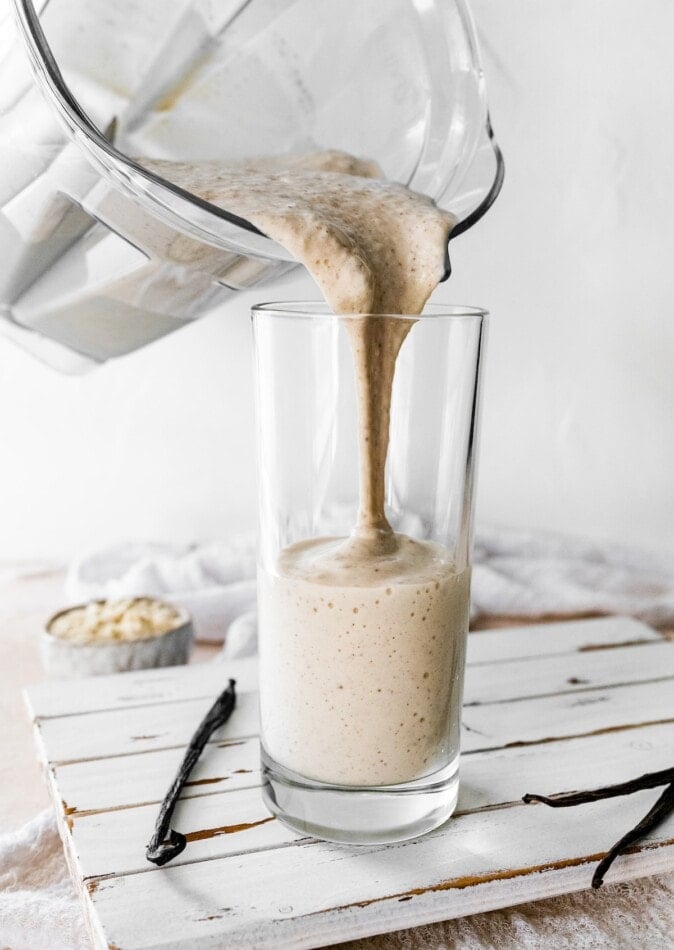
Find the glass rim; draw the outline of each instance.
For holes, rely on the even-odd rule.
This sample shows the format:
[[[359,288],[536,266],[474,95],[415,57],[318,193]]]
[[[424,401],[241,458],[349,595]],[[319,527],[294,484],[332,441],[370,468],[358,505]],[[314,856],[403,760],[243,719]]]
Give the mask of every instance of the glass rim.
[[[489,311],[483,308],[470,305],[427,303],[421,314],[357,313],[334,313],[325,301],[300,300],[298,301],[282,301],[262,302],[251,307],[252,316],[270,315],[289,318],[308,319],[312,318],[357,319],[365,316],[382,317],[393,319],[421,321],[443,319],[480,321],[489,316]]]

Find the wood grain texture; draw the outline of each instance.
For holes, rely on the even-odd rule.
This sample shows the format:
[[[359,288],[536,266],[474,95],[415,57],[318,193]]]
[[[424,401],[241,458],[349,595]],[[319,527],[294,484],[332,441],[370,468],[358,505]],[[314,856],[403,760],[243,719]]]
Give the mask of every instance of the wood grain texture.
[[[314,947],[588,887],[594,862],[650,807],[657,791],[559,812],[520,803],[524,792],[553,793],[617,781],[671,765],[674,752],[674,646],[634,620],[605,619],[470,635],[464,722],[461,792],[456,817],[432,835],[399,845],[352,849],[314,841],[289,831],[266,811],[260,799],[255,671],[252,661],[98,678],[77,691],[69,684],[40,684],[29,696],[72,873],[83,894],[96,947],[121,948]],[[174,825],[188,835],[188,849],[171,865],[160,870],[144,861],[144,850],[161,799],[196,724],[227,676],[237,677],[241,691],[236,714],[207,747],[177,808]],[[624,880],[674,867],[674,819],[670,818],[658,831],[615,864],[609,880]]]
[[[73,689],[65,690],[63,681],[48,681],[29,688],[27,699],[33,718],[43,720],[54,717],[108,710],[117,710],[170,703],[202,698],[210,699],[227,685],[228,674],[233,670],[240,691],[257,689],[257,660],[249,657],[224,664],[216,662],[188,667],[171,667],[161,670],[139,671],[73,681]]]
[[[185,746],[199,723],[212,704],[214,695],[199,699],[134,708],[87,713],[75,717],[69,716],[55,717],[38,721],[43,741],[49,750],[51,762],[68,762],[115,756],[127,756],[158,749],[168,749]],[[211,742],[217,742],[254,736],[258,733],[258,692],[237,690],[236,715],[213,734]]]
[[[614,733],[608,736],[552,743],[539,747],[516,748],[465,756],[461,768],[461,790],[456,816],[505,805],[522,808],[521,797],[532,790],[544,794],[624,781],[640,773],[670,767],[673,753],[672,726],[659,726]],[[176,809],[174,825],[187,835],[190,845],[170,866],[292,844],[303,839],[270,817],[261,800],[259,785],[247,789],[206,794],[203,800],[183,798]],[[157,803],[81,815],[71,814],[70,826],[74,854],[83,878],[98,877],[112,865],[118,874],[153,872],[137,842],[149,840],[157,812]]]
[[[161,800],[182,759],[184,747],[162,750],[125,757],[123,770],[117,757],[52,766],[67,814],[106,810],[115,807],[126,807],[139,803],[157,803]],[[187,798],[244,788],[259,784],[259,741],[256,737],[249,739],[225,741],[209,744],[196,765],[183,796]]]
[[[467,667],[466,671],[464,705],[473,705],[555,694],[561,694],[608,686],[654,681],[672,675],[668,663],[671,653],[671,644],[661,642],[640,646],[618,647],[611,651],[610,663],[607,659],[605,650],[597,650],[538,658],[510,660]]]
[[[119,948],[204,946],[313,947],[374,931],[382,926],[382,911],[396,910],[391,926],[405,927],[466,913],[467,891],[475,898],[485,884],[501,894],[502,906],[546,895],[545,872],[572,866],[575,872],[565,884],[570,891],[589,886],[592,862],[607,851],[617,829],[628,829],[649,808],[653,792],[639,793],[628,800],[597,803],[586,815],[552,812],[541,805],[495,811],[496,821],[486,822],[484,813],[452,819],[443,829],[414,842],[383,848],[349,849],[319,842],[166,868],[161,873],[133,874],[101,881],[94,893],[96,911],[109,938]],[[663,868],[674,857],[674,817],[649,842],[650,850],[641,848],[647,873]],[[484,899],[473,904],[473,910],[485,910],[490,905]],[[144,914],[146,908],[161,908],[161,914]],[[623,876],[630,860],[621,862]]]
[[[548,791],[573,790],[572,778],[578,755],[588,776],[582,784],[596,780],[620,781],[632,771],[649,771],[667,766],[674,755],[674,726],[670,723],[637,729],[633,727],[581,739],[562,739],[548,743],[511,747],[488,753],[464,753],[462,764],[462,791],[469,779],[474,794],[484,788],[484,798],[467,807],[482,807],[499,800],[493,798],[494,773],[498,773],[500,789],[509,776],[511,782],[500,801],[512,801],[533,787],[527,787],[521,793],[517,777],[530,778],[529,786],[539,776],[552,779]],[[161,800],[182,756],[182,749],[175,749],[126,757],[121,771],[118,758],[91,761],[52,767],[66,814],[72,816],[142,804],[156,804]],[[260,782],[258,739],[211,745],[197,764],[183,798],[194,798],[257,786]],[[621,764],[628,772],[624,775],[620,769]]]
[[[43,720],[52,717],[107,710],[116,710],[205,698],[211,698],[225,686],[229,674],[236,677],[239,691],[255,689],[257,682],[257,667],[255,658],[188,667],[179,667],[76,680],[71,690],[64,689],[62,681],[49,681],[32,686],[27,696],[32,718]],[[602,618],[580,623],[576,622],[539,625],[508,629],[507,639],[501,631],[484,631],[468,637],[467,665],[490,663],[598,650],[626,643],[662,643],[662,637],[644,624],[630,618]]]
[[[674,693],[674,682],[672,678],[627,686],[576,690],[554,695],[475,705],[468,702],[463,713],[464,731],[462,746],[464,752],[503,746],[515,741],[532,742],[563,736],[576,736],[635,723],[653,723],[674,715],[666,705],[667,698]],[[52,763],[64,763],[133,755],[152,751],[184,747],[213,700],[208,698],[134,709],[109,710],[77,716],[77,728],[69,716],[38,720],[38,727]],[[213,734],[212,743],[248,738],[258,734],[257,692],[238,693],[236,716]],[[583,661],[586,655],[580,655],[574,668],[580,677],[584,674]],[[512,689],[517,692],[518,674]]]

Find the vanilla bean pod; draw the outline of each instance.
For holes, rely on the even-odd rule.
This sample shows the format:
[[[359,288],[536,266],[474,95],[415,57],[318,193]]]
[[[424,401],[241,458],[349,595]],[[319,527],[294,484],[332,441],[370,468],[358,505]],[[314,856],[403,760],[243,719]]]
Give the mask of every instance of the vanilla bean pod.
[[[185,784],[204,747],[215,730],[229,719],[236,703],[235,680],[230,679],[228,687],[223,691],[207,713],[195,732],[187,748],[181,765],[161,805],[153,835],[146,849],[147,860],[158,866],[164,865],[182,852],[186,846],[187,841],[184,835],[169,827],[175,806]]]
[[[523,801],[528,804],[532,802],[540,802],[551,807],[567,807],[597,801],[629,794],[640,790],[654,788],[674,782],[674,768],[668,768],[657,772],[646,773],[639,777],[625,782],[592,790],[576,792],[556,794],[549,797],[535,794],[527,794],[523,796]]]
[[[670,784],[665,790],[654,805],[639,823],[613,846],[597,866],[592,879],[592,887],[596,889],[602,885],[605,874],[615,859],[631,845],[651,831],[674,810],[674,784]]]
[[[617,857],[659,825],[674,809],[674,767],[646,774],[635,779],[613,785],[586,791],[564,793],[548,796],[529,794],[523,796],[524,803],[540,802],[554,808],[567,807],[599,801],[665,785],[667,786],[653,806],[639,823],[614,844],[598,865],[592,877],[592,887],[596,889],[602,885],[606,873]]]

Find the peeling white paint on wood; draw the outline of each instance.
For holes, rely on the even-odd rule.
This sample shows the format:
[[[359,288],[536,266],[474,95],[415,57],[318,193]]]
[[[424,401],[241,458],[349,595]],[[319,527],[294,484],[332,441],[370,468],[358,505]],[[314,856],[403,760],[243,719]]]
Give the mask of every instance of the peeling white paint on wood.
[[[555,655],[613,647],[622,644],[633,644],[653,642],[661,642],[662,638],[657,632],[640,621],[627,617],[601,617],[580,622],[575,621],[535,624],[507,629],[507,640],[503,636],[503,629],[477,632],[468,636],[467,664],[486,663]]]
[[[31,688],[27,697],[32,716],[43,720],[53,717],[108,710],[116,710],[203,698],[212,700],[218,691],[226,688],[229,671],[235,667],[238,689],[244,691],[257,689],[257,658],[246,658],[225,664],[217,662],[189,666],[167,667],[160,670],[133,671],[128,673],[79,679],[72,681],[70,691],[64,689],[64,681],[46,681]],[[660,639],[652,630],[640,624],[641,630],[637,635],[641,638],[647,632]]]
[[[657,726],[584,739],[465,756],[461,766],[461,791],[456,815],[461,815],[506,804],[521,806],[521,798],[527,792],[546,794],[625,781],[641,773],[669,767],[674,759],[672,726]],[[223,791],[205,796],[205,800],[183,799],[176,810],[173,826],[188,836],[191,845],[172,862],[171,866],[244,852],[282,846],[302,839],[269,815],[262,802],[258,786],[239,791]],[[167,774],[157,800],[151,804],[85,815],[71,814],[72,849],[84,878],[100,876],[112,865],[119,874],[144,872],[152,869],[138,843],[149,841],[156,818],[159,801],[173,776]]]
[[[536,779],[541,793],[574,789],[578,781],[573,778],[579,759],[588,776],[581,783],[617,782],[637,773],[666,767],[674,755],[674,726],[667,724],[617,731],[581,739],[564,739],[546,744],[500,749],[493,752],[463,754],[460,808],[478,808],[518,799],[522,786],[528,784],[524,791],[531,791]],[[139,803],[158,803],[162,798],[182,758],[183,748],[125,757],[123,771],[117,758],[54,766],[56,781],[67,815],[127,807]],[[260,782],[259,761],[259,742],[256,738],[209,747],[196,765],[183,798],[193,798],[257,786]],[[470,786],[471,802],[463,801]]]
[[[184,747],[215,699],[215,695],[209,697],[170,704],[165,703],[133,709],[109,710],[84,714],[76,717],[66,716],[37,720],[42,740],[49,749],[51,762],[67,762],[114,756],[126,756],[157,749]],[[258,692],[237,690],[236,715],[212,736],[211,742],[220,742],[258,735]]]
[[[518,807],[491,812],[491,821],[483,812],[452,820],[439,831],[412,843],[379,848],[349,849],[317,842],[294,847],[251,853],[101,881],[93,894],[96,911],[109,938],[119,948],[208,946],[311,947],[378,930],[382,905],[398,910],[393,927],[413,926],[428,920],[464,915],[467,892],[478,892],[482,883],[497,882],[511,904],[539,897],[540,870],[576,862],[575,873],[566,886],[571,890],[589,886],[593,861],[648,810],[655,793],[641,792],[627,800],[613,800],[584,807],[586,813],[547,809],[543,806]],[[644,853],[645,874],[661,869],[674,858],[674,818],[670,819],[649,842],[663,847]],[[432,912],[415,901],[427,891],[435,895]],[[342,907],[357,911],[346,930],[340,919]],[[490,904],[481,903],[473,909],[486,910]],[[610,879],[621,880],[620,868]]]
[[[657,790],[564,811],[518,803],[525,791],[549,793],[615,782],[674,763],[674,647],[636,621],[606,619],[477,634],[470,636],[467,700],[476,703],[465,707],[461,794],[456,818],[428,837],[396,846],[350,849],[298,837],[268,814],[260,800],[255,675],[251,661],[107,677],[87,682],[80,693],[70,684],[49,684],[30,691],[31,703],[74,876],[84,895],[96,946],[122,948],[313,947],[588,887],[594,861],[649,809]],[[144,853],[160,801],[197,723],[230,675],[238,679],[241,692],[235,715],[207,749],[176,812],[174,825],[189,836],[188,848],[172,865],[159,870],[145,862]],[[674,819],[670,818],[650,839],[615,864],[608,879],[618,881],[674,867]]]
[[[674,723],[674,681],[670,679],[657,682],[601,689],[509,702],[467,707],[463,712],[464,735],[462,739],[462,749],[466,751],[482,750],[520,743],[536,743],[558,738],[588,735],[606,730],[667,721]]]
[[[125,757],[122,770],[118,758],[99,759],[54,766],[56,781],[68,813],[107,810],[114,807],[126,807],[141,802],[157,802],[162,799],[183,757],[184,747],[162,750]],[[193,797],[254,786],[260,784],[259,757],[259,739],[255,738],[210,744],[194,768],[184,797]]]
[[[611,651],[610,663],[606,661],[606,651],[602,650],[532,659],[524,663],[522,659],[467,667],[463,702],[472,705],[554,694],[559,694],[630,683],[653,681],[669,675],[668,663],[671,653],[671,644],[662,642],[641,646],[619,647]]]
[[[514,741],[533,742],[563,736],[580,735],[637,722],[656,722],[662,719],[663,704],[674,692],[674,679],[617,687],[576,690],[555,695],[478,705],[467,705],[463,711],[464,734],[461,745],[465,752],[504,746]],[[129,755],[185,746],[198,723],[213,702],[211,698],[134,709],[108,710],[75,717],[67,716],[38,720],[38,727],[53,764]],[[258,729],[257,692],[238,692],[236,716],[213,735],[212,742],[232,741],[257,735]],[[582,677],[584,659],[593,654],[580,654],[575,670]],[[674,675],[674,669],[662,665],[662,674]]]

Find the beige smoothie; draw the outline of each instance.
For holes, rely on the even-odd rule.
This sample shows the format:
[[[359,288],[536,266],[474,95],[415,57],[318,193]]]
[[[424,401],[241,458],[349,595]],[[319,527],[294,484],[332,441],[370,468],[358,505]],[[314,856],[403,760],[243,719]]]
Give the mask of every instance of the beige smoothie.
[[[309,778],[345,785],[388,785],[409,781],[442,768],[458,754],[463,653],[468,616],[469,572],[457,574],[443,547],[397,535],[395,552],[380,558],[341,564],[338,559],[345,546],[343,539],[303,541],[284,550],[274,573],[261,573],[258,620],[265,639],[261,653],[264,746],[277,762]]]
[[[395,315],[418,315],[444,273],[447,242],[455,218],[427,198],[384,179],[377,165],[333,151],[285,159],[268,159],[227,167],[211,162],[185,164],[142,160],[152,170],[190,191],[245,218],[290,251],[310,271],[335,314],[362,314],[344,321],[353,356],[359,407],[360,486],[358,519],[349,537],[304,540],[283,550],[274,566],[259,573],[259,610],[262,739],[267,754],[280,765],[305,777],[343,785],[389,785],[411,781],[442,768],[457,757],[464,645],[468,620],[469,572],[454,565],[446,548],[393,533],[385,513],[385,468],[389,438],[391,394],[397,354],[415,322]]]

